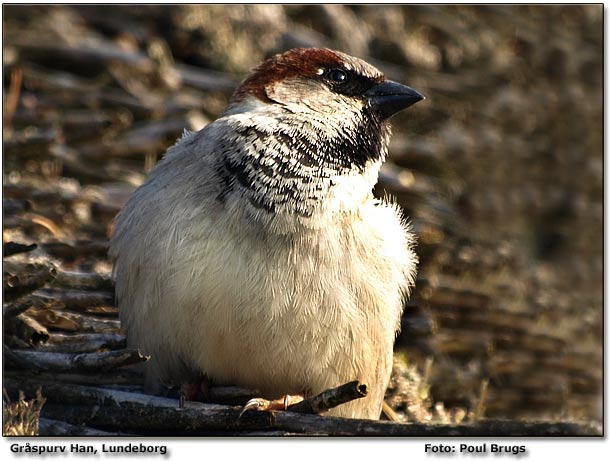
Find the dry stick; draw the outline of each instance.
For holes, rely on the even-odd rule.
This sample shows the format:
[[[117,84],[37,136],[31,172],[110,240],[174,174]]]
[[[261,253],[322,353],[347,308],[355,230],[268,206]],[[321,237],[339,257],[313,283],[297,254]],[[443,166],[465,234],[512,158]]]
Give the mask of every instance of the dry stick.
[[[142,404],[173,408],[178,407],[178,400],[140,394],[96,388],[87,388],[83,386],[71,386],[67,384],[56,388],[57,383],[49,382],[35,378],[38,384],[46,387],[48,394],[51,385],[52,393],[55,397],[57,392],[64,395],[68,403],[91,403],[91,397],[94,393],[100,398],[109,398],[116,403],[129,403]],[[325,411],[346,402],[367,396],[367,385],[354,381],[335,388],[329,389],[309,399],[303,401],[289,408],[290,412],[303,413],[311,413]],[[225,406],[213,404],[203,404],[187,401],[184,408],[203,405],[226,408]]]
[[[153,61],[141,52],[126,50],[119,47],[116,43],[109,40],[97,39],[85,45],[76,46],[66,45],[59,43],[52,43],[48,41],[34,40],[30,37],[15,37],[11,44],[20,50],[23,55],[29,57],[43,54],[51,59],[55,58],[59,60],[67,58],[80,63],[84,66],[91,63],[96,64],[103,62],[117,62],[145,70],[151,70],[155,67]]]
[[[487,391],[489,382],[488,379],[484,379],[481,383],[479,396],[477,406],[475,412],[475,420],[477,421],[483,419],[485,412],[486,407],[485,406],[487,395]]]
[[[119,320],[106,319],[102,319],[94,316],[77,314],[75,313],[63,312],[62,315],[76,322],[79,326],[78,331],[82,332],[103,333],[117,333],[120,329],[120,324]]]
[[[290,412],[248,412],[239,420],[240,408],[186,401],[184,408],[179,409],[177,400],[141,394],[51,382],[20,381],[6,378],[4,385],[13,392],[22,389],[29,393],[35,392],[36,388],[42,385],[43,393],[49,402],[43,408],[43,417],[68,421],[72,423],[143,434],[184,435],[246,435],[255,431],[269,430],[311,434],[341,436],[417,436],[421,437],[440,436],[525,436],[600,435],[602,429],[598,426],[569,423],[529,423],[509,421],[484,421],[469,425],[400,424],[386,421],[361,420],[301,414]]]
[[[44,418],[39,418],[39,431],[38,436],[88,436],[111,437],[133,435],[117,432],[110,432],[79,425],[75,425],[60,421]]]
[[[570,423],[530,423],[510,421],[487,421],[469,425],[447,425],[411,424],[382,421],[363,420],[300,414],[289,412],[249,412],[238,420],[239,408],[180,409],[163,407],[115,407],[91,405],[81,405],[73,406],[46,404],[42,412],[44,417],[68,420],[75,424],[85,424],[113,430],[121,430],[147,435],[248,435],[254,430],[262,431],[268,429],[276,431],[281,430],[303,435],[354,436],[385,436],[422,437],[455,436],[469,437],[476,436],[558,436],[601,435],[600,427]]]
[[[48,282],[54,278],[56,270],[52,267],[41,265],[17,265],[5,263],[3,270],[3,302],[9,302],[34,291],[42,287]]]
[[[76,147],[71,147],[64,144],[53,144],[49,149],[50,155],[62,163],[65,176],[78,175],[79,178],[85,179],[99,183],[118,181],[123,182],[144,181],[144,173],[138,172],[138,168],[141,168],[139,161],[127,159],[121,161],[115,158],[96,166],[92,166],[91,162],[87,162],[82,159],[79,152]],[[105,256],[105,254],[99,253],[98,256]]]
[[[174,68],[185,85],[188,85],[202,90],[211,91],[223,91],[230,94],[239,84],[239,80],[230,74],[201,68],[184,64],[177,63]]]
[[[32,202],[22,198],[12,198],[5,194],[5,197],[2,202],[3,208],[3,215],[8,216],[30,211],[32,208]],[[11,256],[12,255],[33,250],[36,246],[36,244],[26,245],[10,241],[3,243],[3,257]]]
[[[43,417],[68,421],[72,423],[147,434],[161,433],[166,434],[198,434],[235,435],[246,431],[272,429],[302,433],[305,428],[310,428],[313,421],[324,419],[314,415],[303,415],[287,412],[291,417],[289,427],[278,427],[274,424],[275,414],[268,412],[249,412],[239,420],[240,407],[232,407],[187,401],[184,408],[178,409],[178,400],[92,387],[31,380],[24,381],[5,377],[4,385],[13,392],[24,390],[28,395],[42,385],[43,395],[48,396],[49,404],[45,405]],[[320,432],[314,427],[311,432]]]
[[[292,418],[290,412],[279,412],[275,414],[274,426],[290,430],[298,430],[298,424],[308,424],[308,430],[313,430],[335,436],[413,436],[420,437],[443,436],[522,436],[545,435],[549,436],[574,435],[600,435],[600,428],[592,425],[584,425],[562,422],[558,423],[536,422],[529,423],[512,421],[492,420],[483,421],[472,425],[440,425],[409,423],[399,423],[387,421],[377,421],[339,418],[335,417],[317,417],[313,415],[299,415],[300,418]]]
[[[27,252],[31,251],[37,248],[37,244],[32,244],[28,245],[22,244],[15,242],[10,241],[10,242],[3,243],[3,256],[6,257],[16,254]],[[5,209],[5,213],[7,212]]]
[[[328,389],[317,395],[306,399],[296,404],[289,406],[286,410],[298,413],[319,414],[329,410],[330,409],[353,400],[362,398],[366,396],[368,392],[367,385],[358,381],[353,381],[335,388]]]
[[[7,318],[4,323],[4,334],[12,334],[16,336],[31,345],[39,345],[47,342],[49,338],[49,334],[46,328],[38,323],[36,320],[24,314],[17,315],[19,316]]]
[[[108,275],[93,273],[66,271],[59,269],[58,268],[57,273],[52,285],[58,285],[70,288],[74,288],[105,291],[112,292],[114,285],[112,278]]]
[[[117,333],[120,328],[120,324],[119,320],[109,319],[103,319],[90,315],[71,312],[59,309],[44,308],[40,309],[37,308],[29,310],[28,315],[34,318],[50,329],[54,329],[58,330],[91,333]]]
[[[24,213],[23,217],[38,225],[43,227],[49,231],[53,236],[54,238],[61,239],[66,238],[66,231],[58,226],[53,220],[41,214],[29,212],[28,213]]]
[[[21,314],[31,308],[35,308],[42,309],[48,305],[48,301],[40,298],[35,295],[30,295],[21,298],[12,302],[8,304],[3,304],[3,317],[5,320],[11,317],[15,317]]]
[[[91,307],[106,306],[114,306],[114,296],[112,291],[92,291],[70,290],[66,289],[60,290],[53,290],[45,289],[38,292],[38,296],[59,301],[64,304],[66,308],[75,309],[82,309],[87,306]]]
[[[117,319],[119,314],[119,309],[115,306],[86,306],[88,305],[77,308],[72,308],[70,309],[76,311],[78,310],[82,312],[77,312],[77,314],[83,313],[84,314],[89,314],[97,317],[101,319]]]
[[[90,314],[92,319],[97,319],[101,321],[114,318],[118,318],[118,308],[114,304],[112,292],[87,291],[79,290],[48,290],[44,289],[38,291],[29,297],[39,301],[29,313],[33,316],[42,315],[44,318],[46,314],[39,311],[55,311],[56,315],[77,316],[83,316],[83,320],[88,318],[86,314]],[[76,317],[74,320],[81,323]]]
[[[81,330],[79,322],[65,315],[61,309],[57,310],[53,308],[44,306],[40,307],[36,306],[29,309],[28,315],[35,319],[40,323],[50,329],[66,331],[77,331]]]
[[[3,337],[3,343],[10,348],[19,349],[29,349],[32,345],[15,335],[5,333]]]
[[[58,141],[59,131],[55,128],[35,128],[31,129],[9,133],[4,141],[5,154],[13,158],[18,158],[22,161],[31,160],[41,161],[48,158],[49,152],[54,143]]]
[[[11,73],[11,80],[4,112],[4,127],[7,128],[11,126],[13,117],[18,105],[23,79],[23,70],[19,67],[15,67]]]
[[[303,426],[297,430],[289,430],[272,425],[273,414],[266,412],[254,412],[253,416],[249,418],[249,424],[242,422],[238,425],[237,410],[216,410],[208,411],[167,408],[139,407],[116,407],[83,405],[71,406],[52,404],[46,404],[42,412],[43,417],[69,421],[76,425],[87,425],[101,428],[107,430],[129,432],[142,436],[161,436],[165,437],[185,435],[210,436],[276,436],[299,435],[326,435],[316,433],[314,429],[306,434],[302,431],[308,426]],[[303,418],[305,415],[295,415]]]
[[[51,68],[29,61],[23,65],[23,73],[30,85],[35,86],[39,97],[38,103],[42,109],[57,109],[58,104],[56,98],[45,96],[59,91],[69,90],[70,94],[64,93],[64,98],[69,98],[77,99],[82,103],[85,95],[96,94],[102,90],[103,84],[100,80],[91,80],[65,70],[61,71]],[[78,106],[74,100],[70,100],[73,104]],[[71,107],[68,102],[67,107]]]
[[[389,405],[385,402],[383,404],[382,410],[383,414],[387,416],[390,421],[397,422],[402,422],[403,420],[399,414]]]
[[[44,396],[48,396],[49,402],[76,405],[101,404],[105,403],[113,406],[138,407],[166,408],[177,409],[179,404],[178,399],[174,399],[139,393],[121,391],[91,386],[85,386],[67,383],[59,383],[53,380],[40,379],[33,375],[26,381],[19,379],[17,375],[13,374],[15,376],[7,375],[3,383],[6,388],[12,391],[22,390],[27,394],[35,393],[38,388],[42,387]],[[224,410],[233,407],[211,404],[206,404],[190,401],[185,401],[185,409]],[[237,419],[239,407],[235,407]]]
[[[39,346],[38,350],[50,352],[79,353],[96,351],[100,349],[124,349],[126,346],[126,336],[115,333],[105,333],[101,334],[95,333],[69,334],[54,333],[50,335],[45,344]]]
[[[104,257],[107,255],[109,244],[107,240],[89,240],[87,241],[79,241],[68,243],[59,241],[44,243],[40,245],[43,250],[53,256],[64,259],[88,256],[100,256]]]
[[[142,392],[144,379],[143,374],[138,370],[133,370],[130,368],[120,368],[115,370],[103,371],[97,373],[85,372],[87,373],[68,372],[9,370],[4,370],[4,379],[11,379],[21,382],[25,380],[35,382],[54,382],[58,384],[63,383],[91,386],[122,386],[125,391],[125,386],[129,386],[130,391]]]
[[[161,151],[167,142],[167,137],[174,138],[182,133],[185,127],[185,119],[182,117],[157,121],[153,121],[139,127],[127,130],[119,136],[113,139],[112,142],[102,143],[98,140],[85,145],[79,146],[79,153],[82,157],[91,161],[111,156],[126,157],[140,155],[144,152],[149,151]]]
[[[21,350],[12,350],[6,347],[3,347],[5,358],[8,362],[17,367],[25,369],[49,371],[69,371],[73,372],[86,371],[102,371],[146,361],[149,357],[142,355],[138,350],[124,350],[94,353],[69,354],[53,352],[44,352]]]

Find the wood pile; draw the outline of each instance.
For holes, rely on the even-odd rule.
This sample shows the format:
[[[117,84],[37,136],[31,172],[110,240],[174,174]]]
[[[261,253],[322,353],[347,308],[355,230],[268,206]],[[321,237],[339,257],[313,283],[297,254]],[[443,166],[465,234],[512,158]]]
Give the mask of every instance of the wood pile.
[[[21,6],[4,6],[3,81],[3,298],[5,382],[11,400],[19,403],[19,389],[31,400],[43,384],[40,434],[161,434],[166,426],[191,434],[295,434],[311,423],[311,434],[430,435],[597,433],[602,413],[602,35],[602,6],[405,6],[343,5]],[[174,398],[143,397],[137,364],[146,359],[137,351],[127,350],[118,319],[107,249],[114,216],[168,147],[187,129],[198,130],[218,115],[242,77],[262,59],[292,46],[326,46],[364,57],[394,80],[405,82],[427,96],[427,100],[393,119],[393,141],[375,193],[393,195],[410,218],[419,239],[420,270],[416,290],[405,311],[397,344],[397,363],[387,401],[398,422],[321,421],[318,416],[287,413],[236,425],[236,405],[249,394],[231,389],[221,408],[193,405],[180,414]],[[107,397],[111,403],[94,414],[89,410]],[[150,416],[150,426],[139,428],[132,422]],[[194,416],[208,410],[209,421]],[[117,424],[119,411],[127,423]],[[534,427],[532,421],[553,421]]]

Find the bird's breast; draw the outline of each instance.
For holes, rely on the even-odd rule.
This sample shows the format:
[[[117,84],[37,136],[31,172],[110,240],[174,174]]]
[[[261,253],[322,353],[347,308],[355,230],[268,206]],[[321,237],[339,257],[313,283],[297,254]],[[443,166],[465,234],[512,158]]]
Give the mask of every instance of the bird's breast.
[[[317,229],[289,235],[252,232],[252,226],[223,225],[216,221],[204,245],[195,241],[188,243],[194,248],[184,252],[196,260],[206,262],[199,270],[190,272],[182,281],[190,297],[177,304],[192,306],[182,318],[186,328],[192,331],[184,348],[194,367],[204,370],[212,378],[220,382],[258,388],[269,393],[303,392],[305,388],[316,391],[354,379],[371,380],[380,359],[391,353],[402,305],[402,297],[410,282],[408,278],[415,264],[408,236],[394,213],[389,210],[372,221],[348,216]],[[379,214],[378,207],[370,206],[369,212]]]

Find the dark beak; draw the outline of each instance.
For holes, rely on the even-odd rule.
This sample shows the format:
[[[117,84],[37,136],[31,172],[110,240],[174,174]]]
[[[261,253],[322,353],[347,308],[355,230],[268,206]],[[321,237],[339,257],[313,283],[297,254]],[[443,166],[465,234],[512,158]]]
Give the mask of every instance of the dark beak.
[[[382,119],[386,119],[399,111],[404,109],[426,98],[411,87],[388,80],[375,86],[363,94],[368,99],[370,107],[380,115]]]

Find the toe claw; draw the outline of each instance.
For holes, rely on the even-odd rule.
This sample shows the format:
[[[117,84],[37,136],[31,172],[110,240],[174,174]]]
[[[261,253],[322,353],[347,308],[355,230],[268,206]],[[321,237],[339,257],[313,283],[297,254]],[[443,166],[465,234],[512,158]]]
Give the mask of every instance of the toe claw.
[[[300,395],[287,395],[275,400],[269,400],[262,398],[254,398],[248,401],[240,413],[239,418],[248,410],[267,411],[282,411],[287,410],[288,407],[301,401],[305,398]]]
[[[241,418],[244,413],[249,410],[253,410],[262,411],[266,410],[270,407],[271,401],[261,398],[253,398],[248,401],[240,413],[238,418]]]

